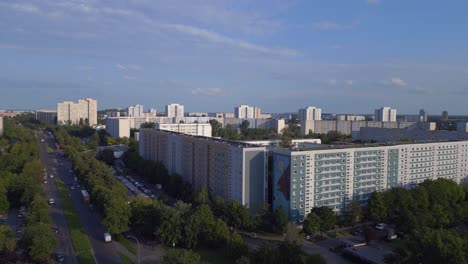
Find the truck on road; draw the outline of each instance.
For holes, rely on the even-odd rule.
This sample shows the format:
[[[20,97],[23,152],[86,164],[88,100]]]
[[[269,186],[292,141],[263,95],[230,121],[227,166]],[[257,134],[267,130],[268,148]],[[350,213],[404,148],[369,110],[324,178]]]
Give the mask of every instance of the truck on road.
[[[90,198],[89,193],[85,190],[81,190],[82,197],[83,201],[85,204],[89,204],[90,202]]]

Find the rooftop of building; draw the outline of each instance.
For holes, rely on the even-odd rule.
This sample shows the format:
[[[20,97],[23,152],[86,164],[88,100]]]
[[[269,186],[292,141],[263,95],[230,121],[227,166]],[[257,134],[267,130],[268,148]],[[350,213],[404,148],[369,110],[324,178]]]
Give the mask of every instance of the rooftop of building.
[[[35,111],[38,112],[45,112],[56,113],[57,111],[58,110],[43,109],[39,109]]]
[[[253,148],[262,147],[255,144],[246,143],[241,141],[229,140],[216,137],[208,137],[195,135],[191,135],[172,131],[156,129],[146,128],[144,129],[140,129],[140,131],[149,130],[154,130],[159,132],[163,132],[168,134],[181,136],[202,140],[217,142],[232,145],[230,146],[244,147]]]

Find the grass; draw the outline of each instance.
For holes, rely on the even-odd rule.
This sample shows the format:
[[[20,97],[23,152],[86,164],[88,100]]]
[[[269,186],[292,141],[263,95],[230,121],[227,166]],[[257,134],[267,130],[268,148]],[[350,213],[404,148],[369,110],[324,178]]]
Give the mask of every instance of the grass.
[[[236,262],[229,258],[224,254],[224,250],[215,250],[207,248],[202,247],[196,250],[196,252],[200,255],[203,262],[209,264],[236,264],[234,263]]]
[[[126,255],[122,253],[118,252],[119,257],[120,257],[124,264],[134,264],[134,262]]]
[[[80,223],[78,214],[76,210],[73,205],[70,195],[63,182],[56,178],[56,183],[61,201],[63,205],[64,209],[64,214],[66,218],[69,230],[75,251],[75,252],[79,254],[77,257],[79,264],[91,264],[95,263],[94,258],[91,252],[91,245],[88,237]]]
[[[332,238],[336,238],[344,236],[346,236],[350,235],[350,232],[347,230],[335,231],[337,230],[334,230],[326,232],[327,235]]]
[[[117,241],[125,247],[128,251],[134,255],[136,255],[137,251],[136,250],[129,240],[122,234],[119,234],[115,236],[116,241]]]
[[[313,254],[315,255],[306,255],[305,257],[307,261],[305,262],[308,263],[325,264],[326,264],[326,261],[322,256],[318,254]]]

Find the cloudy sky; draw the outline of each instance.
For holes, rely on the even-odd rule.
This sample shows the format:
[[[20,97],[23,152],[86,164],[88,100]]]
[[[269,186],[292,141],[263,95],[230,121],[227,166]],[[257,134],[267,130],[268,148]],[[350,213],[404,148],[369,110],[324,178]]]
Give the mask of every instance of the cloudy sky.
[[[294,111],[303,106],[319,106],[325,112],[371,113],[373,109],[383,105],[396,107],[400,113],[417,113],[420,108],[425,108],[431,114],[437,114],[446,109],[451,114],[468,114],[468,0],[445,1],[435,0],[216,0],[76,0],[72,1],[44,0],[19,1],[1,0],[0,5],[0,108],[54,108],[56,102],[87,97],[98,98],[99,108],[122,107],[138,103],[161,111],[166,103],[181,103],[186,105],[186,111],[230,111],[238,104],[259,105],[264,112]]]

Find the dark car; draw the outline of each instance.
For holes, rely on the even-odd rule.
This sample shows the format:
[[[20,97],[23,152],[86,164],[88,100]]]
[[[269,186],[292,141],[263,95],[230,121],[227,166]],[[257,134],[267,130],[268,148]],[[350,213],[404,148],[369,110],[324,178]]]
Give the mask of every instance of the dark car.
[[[357,236],[362,234],[363,232],[363,230],[361,229],[357,229],[353,231],[352,234],[352,235]]]
[[[59,262],[63,262],[65,259],[64,255],[60,253],[57,253],[56,256],[56,260]]]

